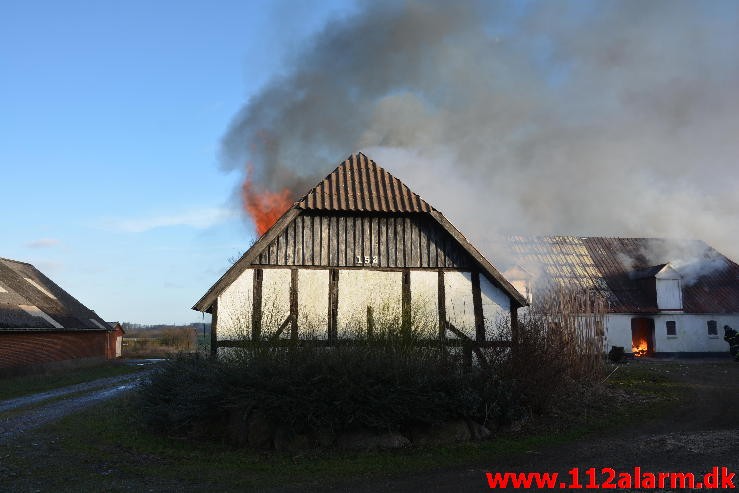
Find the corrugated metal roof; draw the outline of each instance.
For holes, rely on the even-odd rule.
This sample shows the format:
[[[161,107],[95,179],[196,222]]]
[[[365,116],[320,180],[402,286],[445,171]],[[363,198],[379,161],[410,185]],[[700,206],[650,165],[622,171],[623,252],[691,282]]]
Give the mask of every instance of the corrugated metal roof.
[[[430,212],[433,208],[398,179],[363,154],[359,153],[350,156],[299,201],[297,205],[300,209],[315,210],[365,212],[397,212],[401,213]]]
[[[518,236],[509,238],[511,249],[519,263],[529,270],[561,284],[569,283],[599,291],[609,302],[611,311],[617,313],[658,313],[654,284],[649,281],[666,263],[675,261],[701,263],[709,265],[697,274],[683,279],[683,311],[687,313],[739,313],[739,266],[700,240],[686,240],[643,238],[575,237],[560,236],[548,237],[525,237]]]
[[[0,332],[4,329],[52,329],[59,325],[62,329],[79,329],[100,330],[101,325],[106,330],[111,330],[106,322],[30,264],[0,257],[0,285],[4,288],[0,292]],[[26,309],[22,307],[35,307],[56,323],[56,325],[43,316],[34,316],[35,309]]]

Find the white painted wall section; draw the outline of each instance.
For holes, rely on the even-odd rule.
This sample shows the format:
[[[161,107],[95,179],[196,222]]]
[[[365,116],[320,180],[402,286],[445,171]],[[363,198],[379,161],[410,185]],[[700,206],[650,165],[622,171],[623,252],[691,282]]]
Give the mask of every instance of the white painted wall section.
[[[471,272],[464,272],[448,271],[444,273],[446,313],[447,319],[458,329],[474,340],[476,338],[475,329],[475,323],[471,282]],[[451,331],[447,331],[447,338],[453,339],[457,337]]]
[[[682,304],[681,281],[673,279],[656,279],[657,303],[659,310],[682,310]]]
[[[249,339],[251,335],[251,322],[253,287],[253,269],[247,269],[229,285],[224,290],[218,297],[216,329],[218,340],[232,340]]]
[[[728,352],[729,346],[723,339],[723,326],[728,325],[736,329],[739,325],[739,314],[690,314],[677,313],[655,315],[647,318],[653,318],[655,325],[655,352]],[[614,346],[622,346],[627,353],[631,352],[631,319],[637,317],[643,317],[643,315],[622,314],[608,314],[606,322],[608,337],[608,350]],[[709,319],[717,322],[718,332],[717,336],[709,336],[707,326]],[[667,336],[666,321],[676,321],[676,336]]]
[[[438,294],[438,273],[434,271],[410,271],[411,287],[411,326],[418,336],[424,338],[437,338],[439,333]]]
[[[346,338],[358,333],[362,335],[366,334],[367,320],[367,307],[371,306],[373,310],[376,333],[389,328],[400,331],[402,303],[402,272],[395,272],[366,270],[361,270],[340,270],[338,285],[338,311],[337,315],[338,333],[339,338]]]
[[[486,340],[510,340],[510,298],[499,288],[491,283],[485,276],[481,274],[480,279],[481,294],[483,314],[485,326]]]
[[[261,333],[263,337],[271,337],[284,322],[290,313],[290,295],[291,273],[290,269],[263,269],[262,296],[262,320]],[[289,327],[286,327],[281,336],[283,338],[290,338],[290,332]]]
[[[318,270],[307,269],[298,271],[298,329],[300,338],[315,339],[326,339],[328,332],[328,308],[329,286],[329,270]]]

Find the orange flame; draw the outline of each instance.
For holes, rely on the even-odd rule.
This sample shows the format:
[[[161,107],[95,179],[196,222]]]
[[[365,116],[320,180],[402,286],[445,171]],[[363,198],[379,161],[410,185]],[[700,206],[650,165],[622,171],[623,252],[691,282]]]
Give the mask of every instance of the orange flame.
[[[647,355],[648,351],[648,343],[644,340],[639,340],[636,344],[632,344],[632,354],[636,357],[643,357]]]
[[[274,192],[266,189],[261,191],[255,190],[255,186],[251,176],[252,170],[250,166],[247,170],[247,175],[242,187],[242,198],[244,207],[254,222],[257,232],[261,236],[291,207],[293,193],[286,188],[278,192]]]

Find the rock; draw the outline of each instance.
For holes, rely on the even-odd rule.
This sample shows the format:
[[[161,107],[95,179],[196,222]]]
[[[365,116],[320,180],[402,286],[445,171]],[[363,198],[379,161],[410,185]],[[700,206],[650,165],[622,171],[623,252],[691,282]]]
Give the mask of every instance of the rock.
[[[240,408],[232,411],[229,417],[228,434],[229,440],[239,446],[248,446],[255,449],[267,449],[271,448],[274,434],[274,428],[266,417],[264,413],[258,410],[251,410]]]
[[[490,430],[486,427],[472,420],[467,420],[467,424],[471,434],[471,438],[474,440],[483,440],[489,438],[491,434]]]
[[[411,432],[413,443],[417,445],[422,445],[441,444],[468,441],[472,438],[470,428],[464,420],[457,420],[431,426],[414,428]]]
[[[346,432],[339,435],[336,440],[336,447],[342,450],[355,451],[367,451],[396,449],[406,447],[411,445],[411,441],[407,438],[397,433],[388,432],[384,433],[374,433],[370,431],[362,430],[358,431]]]
[[[231,410],[229,415],[227,435],[231,442],[238,446],[245,446],[248,442],[248,428],[247,426],[248,410],[241,408]]]
[[[313,441],[308,435],[302,434],[297,434],[292,432],[286,428],[283,427],[276,429],[273,442],[275,450],[283,452],[294,452],[307,450],[314,447]]]
[[[247,423],[247,430],[248,444],[250,448],[259,449],[268,449],[272,447],[274,434],[274,428],[264,413],[258,410],[254,410],[249,415]]]
[[[336,435],[333,431],[327,430],[320,430],[315,432],[313,437],[318,447],[325,448],[329,448],[333,446],[336,441]]]

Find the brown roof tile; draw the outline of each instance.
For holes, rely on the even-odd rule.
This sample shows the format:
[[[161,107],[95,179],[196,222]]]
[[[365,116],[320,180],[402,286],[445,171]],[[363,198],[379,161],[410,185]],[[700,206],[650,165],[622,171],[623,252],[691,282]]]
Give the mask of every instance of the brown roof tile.
[[[396,212],[403,213],[430,212],[433,208],[398,179],[363,154],[359,153],[350,156],[299,201],[296,207],[307,210],[345,211],[360,212]]]

